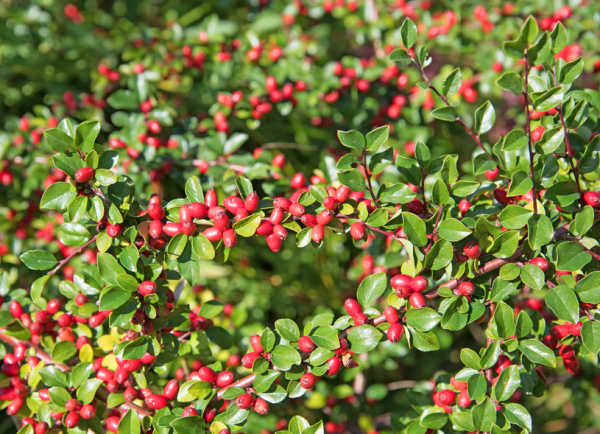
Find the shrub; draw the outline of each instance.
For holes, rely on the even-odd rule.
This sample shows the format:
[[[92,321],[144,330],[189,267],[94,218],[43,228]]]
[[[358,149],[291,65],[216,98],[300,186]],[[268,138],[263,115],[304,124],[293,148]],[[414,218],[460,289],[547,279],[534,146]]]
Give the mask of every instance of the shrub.
[[[18,415],[26,434],[66,428],[68,432],[256,432],[262,429],[304,434],[353,430],[417,433],[448,432],[531,432],[535,424],[556,420],[561,414],[531,413],[535,397],[556,412],[552,387],[563,382],[580,403],[597,396],[598,312],[599,158],[598,91],[572,87],[579,77],[592,79],[562,23],[572,13],[563,7],[551,20],[526,18],[519,32],[506,7],[490,16],[483,7],[474,8],[478,34],[459,26],[455,12],[427,15],[440,25],[428,25],[402,4],[392,14],[408,16],[398,28],[361,4],[371,24],[361,21],[352,1],[344,8],[324,2],[307,10],[300,4],[262,12],[246,29],[247,40],[235,39],[236,23],[210,15],[195,27],[185,26],[214,6],[201,6],[180,17],[167,15],[168,28],[151,28],[130,46],[123,41],[141,36],[141,27],[115,28],[113,51],[91,76],[95,97],[86,96],[80,105],[68,94],[50,107],[34,106],[34,114],[8,121],[4,141],[3,198],[8,209],[4,226],[1,331],[4,353],[2,399],[9,415]],[[513,34],[503,45],[502,58],[479,76],[463,68],[434,65],[420,34],[440,39],[440,56],[451,57],[460,33],[485,46],[490,32]],[[299,34],[315,13],[333,13],[331,31],[355,25],[356,50],[371,49],[368,56],[345,56],[337,63]],[[73,29],[85,34],[86,16],[71,4],[63,10]],[[592,414],[582,405],[562,411],[578,417],[569,427],[594,425]],[[477,81],[495,86],[483,104],[474,86]],[[468,47],[463,50],[481,65],[490,61]],[[284,25],[268,43],[257,37]],[[94,53],[81,53],[92,63]]]

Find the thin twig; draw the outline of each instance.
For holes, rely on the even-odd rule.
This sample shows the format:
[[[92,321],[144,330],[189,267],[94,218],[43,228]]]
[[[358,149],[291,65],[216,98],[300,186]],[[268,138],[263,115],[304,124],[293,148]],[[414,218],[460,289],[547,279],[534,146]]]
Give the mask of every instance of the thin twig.
[[[49,275],[53,275],[59,270],[71,259],[78,254],[82,252],[83,248],[84,249],[96,240],[98,235],[96,235],[83,245],[78,248],[71,254],[66,258],[60,261],[54,269],[47,273]]]
[[[526,50],[525,61],[525,67],[524,88],[523,92],[526,115],[526,123],[525,127],[528,140],[529,158],[530,172],[530,176],[533,186],[532,188],[533,204],[534,211],[537,215],[537,205],[538,199],[537,190],[535,186],[534,167],[534,155],[532,143],[531,130],[531,115],[528,100],[528,81],[530,70],[529,63],[527,57],[527,52]]]

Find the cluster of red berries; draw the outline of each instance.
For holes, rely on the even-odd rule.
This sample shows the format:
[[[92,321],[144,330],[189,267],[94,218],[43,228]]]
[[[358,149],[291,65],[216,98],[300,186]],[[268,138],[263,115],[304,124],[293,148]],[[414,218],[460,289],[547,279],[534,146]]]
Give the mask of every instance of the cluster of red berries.
[[[422,292],[427,289],[429,283],[427,278],[421,275],[413,277],[402,274],[394,275],[390,280],[390,284],[395,291],[397,297],[402,298],[408,298],[409,302],[413,308],[421,308],[425,306],[426,302]]]

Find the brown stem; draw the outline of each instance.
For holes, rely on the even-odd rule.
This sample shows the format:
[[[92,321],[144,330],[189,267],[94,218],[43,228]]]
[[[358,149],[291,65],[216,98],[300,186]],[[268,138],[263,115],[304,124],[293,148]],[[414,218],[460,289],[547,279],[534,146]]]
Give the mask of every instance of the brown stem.
[[[83,245],[78,248],[71,254],[66,258],[60,261],[54,269],[49,272],[48,271],[48,275],[54,275],[61,268],[71,259],[78,254],[97,239],[97,235],[95,235],[95,236]]]
[[[411,55],[411,60],[415,66],[416,66],[425,82],[427,83],[429,88],[442,100],[447,107],[451,107],[451,106],[447,98],[442,95],[433,85],[431,81],[419,63]],[[462,125],[465,130],[483,151],[489,156],[490,160],[494,160],[492,156],[483,145],[478,135],[474,134],[471,130],[457,114],[456,116],[456,121]]]
[[[525,127],[528,140],[529,157],[530,171],[530,177],[533,185],[532,189],[533,195],[533,205],[534,211],[537,215],[537,205],[538,197],[537,190],[535,185],[534,168],[533,162],[534,160],[534,155],[532,143],[531,132],[531,115],[528,100],[528,81],[530,70],[530,68],[527,57],[527,53],[526,51],[525,62],[525,68],[524,87],[523,94],[525,106],[526,116],[526,123]]]
[[[367,188],[373,200],[373,204],[375,207],[379,207],[378,202],[374,193],[371,180],[371,175],[368,168],[366,158],[366,152],[363,152],[362,161],[363,159],[363,166],[365,171],[365,175],[367,179]]]

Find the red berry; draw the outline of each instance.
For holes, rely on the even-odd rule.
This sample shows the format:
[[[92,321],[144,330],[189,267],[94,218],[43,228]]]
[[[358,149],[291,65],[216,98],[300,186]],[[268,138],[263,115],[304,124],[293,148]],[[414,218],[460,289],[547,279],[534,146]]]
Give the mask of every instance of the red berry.
[[[500,355],[495,365],[494,366],[496,374],[500,374],[504,369],[508,368],[511,364],[510,358],[508,356],[504,355]]]
[[[594,192],[586,192],[584,195],[584,200],[586,204],[591,206],[594,208],[600,208],[600,193],[598,192],[592,191]]]
[[[396,322],[396,323],[391,324],[387,331],[387,336],[390,341],[394,343],[395,343],[399,342],[402,337],[403,333],[403,327],[400,323]]]
[[[326,374],[332,376],[336,374],[340,371],[342,364],[342,362],[340,358],[336,356],[332,356],[327,362],[329,368],[326,372]]]
[[[473,284],[471,282],[465,281],[466,282],[461,282],[458,286],[458,291],[460,295],[466,296],[470,296],[475,292],[475,288]]]
[[[470,406],[471,405],[471,401],[469,397],[467,389],[463,389],[459,394],[457,398],[457,402],[458,406],[462,408],[466,408]]]
[[[459,202],[458,207],[462,215],[463,215],[471,208],[472,204],[468,200],[464,199]]]
[[[121,234],[122,230],[122,226],[119,224],[111,225],[113,224],[108,224],[106,227],[106,232],[108,236],[112,238],[116,238]]]
[[[234,382],[235,376],[232,371],[222,371],[217,375],[216,384],[219,388],[221,388],[226,387],[230,385]]]
[[[420,308],[425,307],[426,303],[424,296],[421,293],[417,292],[413,292],[409,297],[409,301],[412,307],[417,309]]]
[[[74,412],[71,412],[66,415],[64,422],[65,427],[70,428],[76,427],[79,423],[80,419],[80,415],[79,414]]]
[[[246,393],[239,396],[235,399],[235,403],[241,410],[247,409],[253,406],[255,401],[252,395],[248,393]]]
[[[300,351],[301,351],[305,353],[309,353],[316,349],[316,346],[310,337],[306,336],[304,336],[299,339],[298,343]]]
[[[84,167],[84,168],[77,170],[77,171],[74,176],[75,181],[83,183],[88,182],[93,179],[95,175],[95,171],[93,168],[89,167]]]
[[[151,395],[144,399],[146,400],[145,401],[146,405],[152,409],[157,410],[159,410],[165,407],[166,407],[168,402],[166,397],[162,395],[154,394]]]
[[[529,263],[530,264],[538,266],[543,272],[547,271],[549,267],[549,263],[545,258],[537,257],[530,260]]]
[[[269,405],[265,400],[261,398],[257,398],[254,404],[254,410],[260,415],[266,415],[269,411]]]
[[[352,299],[347,299],[344,305],[345,309],[349,315],[353,317],[358,314],[362,312],[362,308],[361,306],[356,300]]]
[[[470,241],[465,244],[464,249],[464,253],[468,258],[473,259],[478,259],[481,255],[481,249],[478,242],[476,241]]]
[[[428,279],[423,276],[417,276],[413,278],[412,279],[410,283],[410,289],[411,289],[415,292],[420,292],[426,289],[428,285]]]
[[[315,385],[316,381],[316,377],[314,374],[310,373],[305,373],[301,377],[299,382],[301,387],[305,389],[310,389]]]
[[[387,322],[391,324],[398,323],[399,321],[399,317],[397,309],[392,306],[386,306],[384,310],[384,315],[385,317]]]
[[[138,287],[138,292],[143,296],[154,294],[157,292],[157,286],[155,282],[151,281],[143,281]]]
[[[451,390],[447,389],[440,392],[439,391],[438,398],[439,402],[443,404],[444,405],[453,405],[456,400],[456,393]]]
[[[163,397],[169,400],[172,400],[176,398],[179,391],[179,383],[177,379],[171,379],[171,380],[167,382],[163,389]]]
[[[351,225],[350,230],[350,235],[356,240],[362,240],[366,235],[366,233],[364,225],[360,222],[356,222]]]

